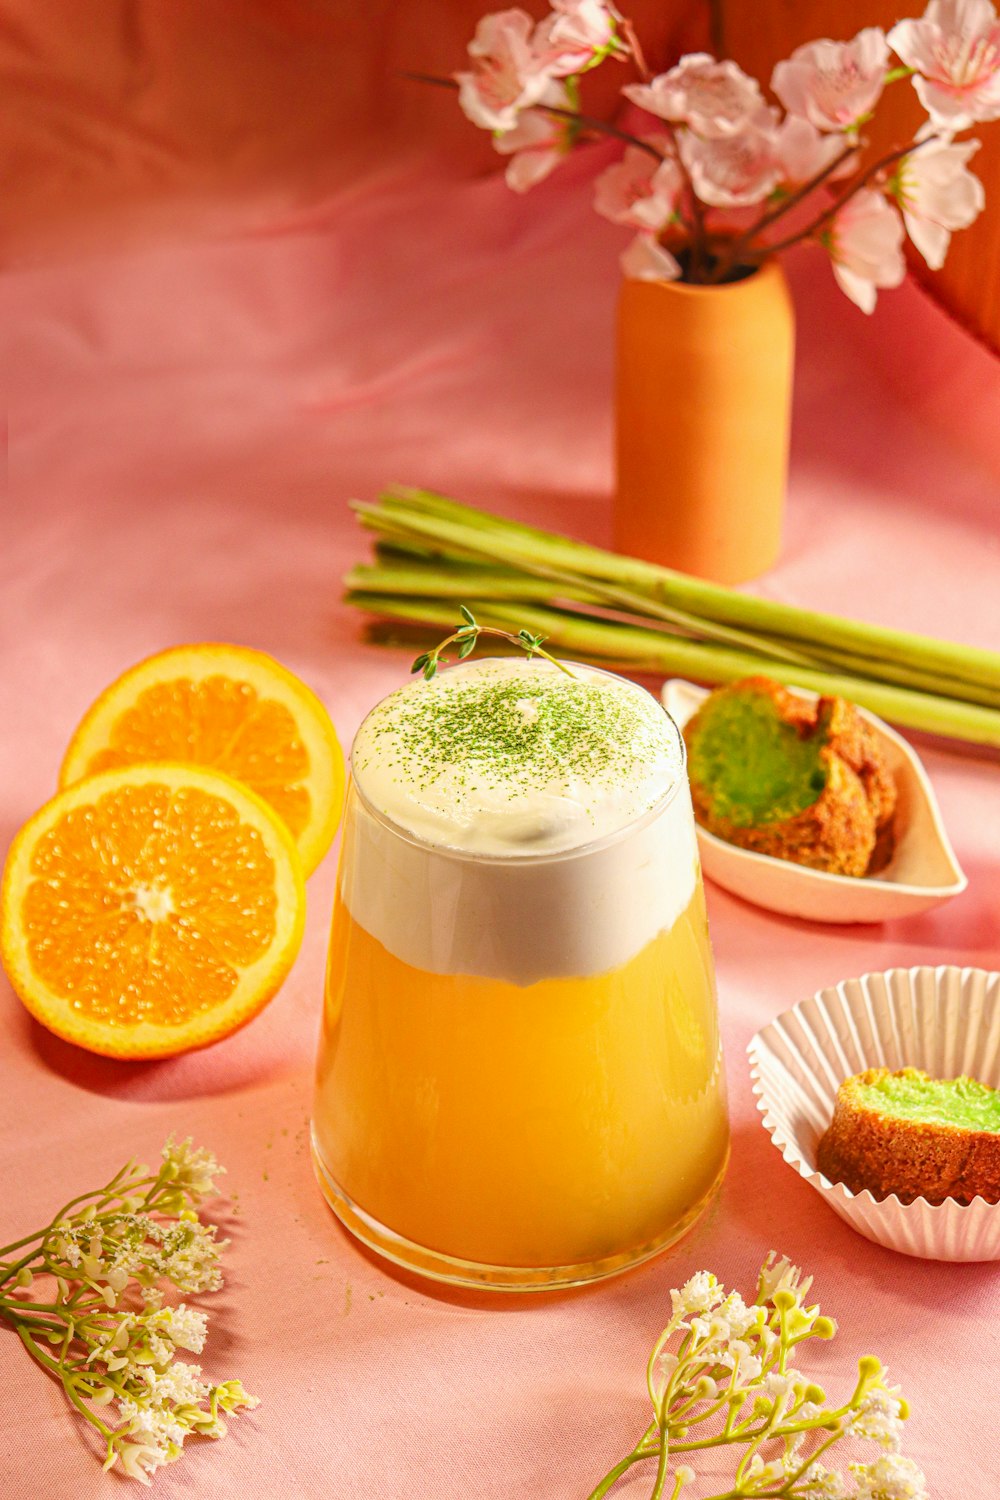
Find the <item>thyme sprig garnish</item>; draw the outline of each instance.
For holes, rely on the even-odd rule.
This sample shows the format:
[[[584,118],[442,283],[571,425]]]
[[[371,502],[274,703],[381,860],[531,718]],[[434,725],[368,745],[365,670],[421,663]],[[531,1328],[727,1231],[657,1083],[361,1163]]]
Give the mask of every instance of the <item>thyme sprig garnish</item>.
[[[466,606],[461,605],[459,609],[463,623],[432,650],[418,656],[412,663],[411,674],[421,673],[427,681],[433,680],[439,666],[445,663],[444,653],[449,646],[457,645],[456,657],[458,661],[466,659],[477,646],[480,636],[486,635],[502,639],[524,650],[529,660],[536,655],[550,662],[566,675],[574,677],[574,673],[560,661],[541,647],[546,637],[523,628],[516,633],[479,624]]]

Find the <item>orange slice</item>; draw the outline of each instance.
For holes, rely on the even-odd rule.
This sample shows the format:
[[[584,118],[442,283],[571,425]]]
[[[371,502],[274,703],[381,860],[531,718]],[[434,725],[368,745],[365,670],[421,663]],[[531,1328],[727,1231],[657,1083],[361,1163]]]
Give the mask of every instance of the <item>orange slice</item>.
[[[11,845],[0,890],[0,952],[12,984],[29,1011],[54,1034],[94,1052],[118,1058],[160,1058],[211,1043],[250,1020],[275,993],[290,968],[301,942],[306,902],[301,864],[289,830],[265,802],[232,778],[191,766],[163,764],[125,768],[93,776],[59,793],[28,821]]]
[[[246,784],[274,808],[293,833],[306,875],[314,870],[332,842],[342,812],[345,780],[344,757],[329,715],[316,695],[292,673],[264,653],[236,645],[204,644],[175,647],[142,661],[114,681],[88,710],[71,741],[60,772],[60,787],[66,787],[91,774],[133,764],[164,760],[212,767]]]

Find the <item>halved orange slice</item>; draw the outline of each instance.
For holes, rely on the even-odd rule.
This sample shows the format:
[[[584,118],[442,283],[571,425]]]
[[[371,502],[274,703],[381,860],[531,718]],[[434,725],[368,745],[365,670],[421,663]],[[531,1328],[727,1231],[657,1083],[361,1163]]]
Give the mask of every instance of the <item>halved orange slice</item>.
[[[80,782],[54,796],[18,833],[9,852],[0,893],[0,952],[12,984],[29,1011],[53,1033],[88,1050],[119,1058],[163,1057],[211,1043],[250,1020],[275,993],[290,968],[301,942],[306,902],[301,864],[289,830],[266,803],[243,785],[219,773],[185,765],[160,764],[109,771]]]
[[[331,720],[319,698],[294,675],[268,655],[246,647],[214,643],[175,647],[151,657],[128,670],[106,689],[88,711],[71,739],[60,773],[61,788],[91,774],[128,765],[158,761],[182,762],[214,768],[246,784],[275,809],[294,835],[306,875],[311,873],[328,849],[338,826],[343,805],[345,777],[344,758]]]

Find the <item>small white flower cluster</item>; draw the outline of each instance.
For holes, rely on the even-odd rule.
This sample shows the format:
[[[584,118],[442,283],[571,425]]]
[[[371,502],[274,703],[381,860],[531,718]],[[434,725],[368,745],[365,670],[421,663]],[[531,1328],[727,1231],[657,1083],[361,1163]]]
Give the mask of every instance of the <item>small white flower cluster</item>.
[[[855,1496],[851,1500],[927,1500],[928,1495],[925,1478],[918,1466],[910,1458],[888,1453],[869,1465],[850,1465],[856,1484]]]
[[[899,1453],[902,1436],[903,1408],[897,1389],[883,1388],[873,1390],[865,1396],[860,1406],[851,1416],[851,1429],[855,1435],[876,1442],[888,1452]]]
[[[35,1248],[5,1264],[8,1277],[0,1285],[0,1314],[17,1328],[27,1349],[43,1367],[59,1376],[71,1401],[104,1440],[107,1469],[119,1463],[126,1475],[148,1485],[157,1468],[179,1459],[188,1436],[222,1437],[227,1431],[223,1415],[258,1405],[236,1379],[213,1386],[202,1379],[201,1367],[175,1359],[179,1351],[200,1354],[206,1341],[207,1316],[183,1303],[166,1305],[161,1282],[187,1294],[217,1290],[222,1284],[220,1255],[227,1242],[218,1240],[214,1226],[200,1223],[195,1206],[212,1191],[221,1168],[210,1152],[170,1139],[163,1149],[162,1164],[155,1173],[140,1163],[129,1163],[104,1187],[72,1201],[84,1205],[71,1214],[67,1210],[35,1237]],[[37,1322],[25,1313],[24,1293],[42,1276],[54,1280],[55,1294],[46,1293],[45,1350],[40,1343]],[[116,1412],[117,1426],[107,1419]]]
[[[193,1434],[216,1439],[226,1435],[227,1427],[219,1412],[235,1413],[241,1409],[254,1409],[259,1399],[247,1394],[237,1379],[214,1387],[201,1379],[201,1366],[179,1362],[162,1371],[146,1368],[139,1370],[131,1382],[132,1394],[118,1400],[117,1406],[122,1425],[116,1430],[103,1468],[109,1469],[119,1460],[125,1473],[148,1486],[155,1470],[181,1458],[185,1440]]]
[[[869,1355],[859,1361],[857,1382],[850,1399],[838,1405],[829,1402],[824,1390],[791,1362],[808,1339],[832,1339],[837,1325],[815,1305],[804,1305],[812,1280],[772,1252],[761,1269],[755,1302],[749,1306],[736,1291],[727,1291],[713,1274],[702,1270],[671,1292],[671,1317],[649,1358],[646,1381],[655,1416],[632,1453],[611,1472],[619,1475],[639,1460],[658,1459],[656,1495],[675,1500],[696,1475],[686,1462],[672,1469],[673,1491],[663,1490],[671,1458],[732,1444],[743,1450],[726,1500],[782,1495],[799,1500],[925,1500],[923,1474],[911,1460],[899,1457],[902,1424],[909,1412],[897,1388],[886,1385],[881,1362]],[[848,1477],[820,1461],[845,1435],[875,1443],[884,1451],[871,1463],[850,1464]]]
[[[172,1135],[163,1147],[162,1156],[167,1177],[175,1189],[184,1193],[195,1204],[218,1191],[215,1178],[226,1172],[213,1154],[204,1148],[195,1148],[190,1137],[177,1143]]]
[[[178,1290],[188,1294],[221,1289],[222,1281],[219,1259],[228,1242],[217,1240],[215,1228],[199,1222],[190,1209],[184,1209],[182,1219],[167,1224],[147,1213],[125,1213],[77,1224],[59,1223],[46,1243],[56,1271],[64,1281],[71,1277],[81,1280],[100,1292],[108,1308],[113,1308],[132,1277],[150,1289],[159,1280],[171,1281]],[[165,1196],[172,1197],[177,1184],[171,1184]]]

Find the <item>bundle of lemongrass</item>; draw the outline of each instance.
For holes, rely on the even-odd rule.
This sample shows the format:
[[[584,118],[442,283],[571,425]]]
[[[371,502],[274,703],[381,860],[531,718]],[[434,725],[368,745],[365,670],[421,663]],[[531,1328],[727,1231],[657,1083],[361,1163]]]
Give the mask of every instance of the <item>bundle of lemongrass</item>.
[[[762,672],[777,681],[847,698],[900,725],[978,745],[1000,747],[1000,653],[942,641],[757,598],[500,517],[423,490],[395,488],[383,493],[376,504],[353,502],[362,525],[377,534],[374,563],[355,566],[346,577],[347,600],[373,615],[421,628],[419,634],[375,628],[376,639],[408,642],[454,623],[460,601],[485,625],[539,632],[558,655],[642,673],[677,675],[715,684]]]

